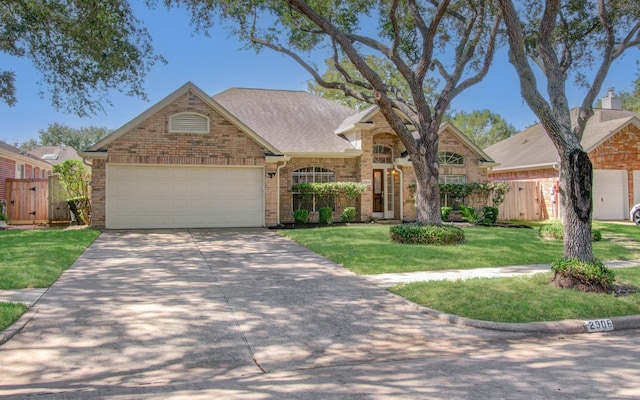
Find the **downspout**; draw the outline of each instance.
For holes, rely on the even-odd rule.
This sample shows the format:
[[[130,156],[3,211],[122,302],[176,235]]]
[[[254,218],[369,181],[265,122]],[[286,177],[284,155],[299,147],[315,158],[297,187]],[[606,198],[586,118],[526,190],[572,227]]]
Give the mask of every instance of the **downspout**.
[[[403,223],[404,221],[404,217],[403,210],[404,206],[403,197],[404,188],[403,185],[403,172],[400,168],[399,170],[397,163],[394,163],[394,170],[399,172],[400,188],[400,219]]]
[[[281,195],[280,190],[280,170],[287,165],[288,160],[285,160],[283,164],[277,166],[277,211],[277,220],[276,225],[280,225],[281,224],[280,211],[280,199]]]

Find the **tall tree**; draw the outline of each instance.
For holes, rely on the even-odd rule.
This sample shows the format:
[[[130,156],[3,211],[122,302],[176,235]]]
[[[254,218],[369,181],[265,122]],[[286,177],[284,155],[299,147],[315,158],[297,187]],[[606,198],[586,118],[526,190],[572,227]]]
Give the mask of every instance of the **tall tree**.
[[[134,16],[127,0],[56,0],[42,1],[10,0],[1,2],[0,15],[0,52],[13,57],[28,58],[42,75],[42,84],[50,91],[52,103],[56,108],[72,112],[82,116],[102,110],[109,90],[116,89],[129,95],[144,97],[143,80],[153,64],[163,58],[154,54],[149,34]],[[0,69],[0,100],[11,106],[16,102],[15,72]]]
[[[580,143],[587,122],[593,114],[593,105],[613,62],[628,49],[640,45],[640,4],[635,0],[525,0],[517,10],[512,0],[497,0],[507,27],[510,60],[517,72],[523,97],[533,111],[537,115],[557,149],[561,163],[560,170],[560,188],[563,200],[565,225],[564,257],[587,261],[594,260],[591,240],[592,192],[592,164]],[[566,80],[573,75],[584,83],[585,93],[576,119],[573,123],[566,94]],[[542,93],[531,63],[540,69],[545,80],[546,96]],[[590,80],[581,68],[592,68],[595,73]]]
[[[640,113],[640,76],[633,82],[634,88],[630,91],[623,91],[619,93],[622,103],[624,109]]]
[[[60,123],[54,123],[49,125],[47,129],[39,131],[39,146],[68,146],[80,151],[86,149],[108,135],[112,130],[102,127],[89,126],[76,129]]]
[[[322,88],[340,90],[345,95],[379,107],[381,113],[407,149],[416,175],[417,185],[416,193],[417,221],[426,224],[441,225],[438,179],[438,130],[452,99],[467,88],[481,80],[487,73],[492,60],[501,19],[494,14],[492,0],[280,0],[163,0],[169,5],[185,4],[193,10],[193,20],[201,30],[208,31],[219,16],[230,23],[235,34],[257,50],[268,48],[289,56],[309,72]],[[325,80],[308,55],[317,55],[326,50],[333,62],[341,76],[340,80]],[[372,64],[369,58],[371,54],[392,64],[408,87],[408,96]],[[428,78],[435,75],[438,79],[438,92],[430,104],[425,94]],[[401,114],[410,119],[418,134],[416,139]],[[340,67],[347,61],[359,72],[355,74]]]
[[[486,109],[482,110],[476,110],[469,112],[460,111],[454,114],[449,120],[468,137],[481,148],[485,148],[491,145],[507,138],[517,133],[516,128],[505,120],[498,114]]]

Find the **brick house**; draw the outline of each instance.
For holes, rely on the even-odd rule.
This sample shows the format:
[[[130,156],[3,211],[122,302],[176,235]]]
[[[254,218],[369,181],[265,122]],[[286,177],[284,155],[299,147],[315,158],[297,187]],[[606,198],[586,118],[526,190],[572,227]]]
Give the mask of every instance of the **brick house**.
[[[602,108],[594,109],[594,114],[587,123],[581,144],[588,154],[593,166],[593,219],[606,220],[618,220],[628,218],[629,208],[640,201],[640,114],[622,109],[622,104],[611,88],[606,98],[602,98]],[[489,179],[495,181],[536,181],[540,189],[539,198],[541,202],[541,219],[558,218],[560,214],[557,186],[559,179],[559,157],[553,144],[541,124],[537,124],[507,139],[484,149],[487,154],[500,164],[489,172]],[[572,114],[572,121],[576,121],[578,109],[573,109]]]
[[[5,210],[7,199],[7,190],[6,179],[46,179],[52,170],[52,165],[28,153],[23,152],[18,148],[1,141],[0,142],[0,202]]]
[[[321,199],[304,199],[292,191],[292,184],[302,182],[348,181],[366,183],[367,189],[356,205],[359,220],[366,221],[371,218],[415,220],[415,207],[409,187],[416,180],[404,147],[375,107],[359,112],[306,92],[256,89],[230,89],[211,97],[191,83],[187,83],[152,107],[81,154],[92,166],[92,220],[94,225],[113,229],[124,228],[239,227],[272,226],[293,221],[293,210],[299,207],[309,208],[311,220],[318,220],[317,210],[323,205]],[[440,170],[442,182],[485,182],[490,167],[497,164],[452,125],[447,123],[440,128],[440,149],[443,162]],[[334,219],[338,220],[345,204],[334,204]]]

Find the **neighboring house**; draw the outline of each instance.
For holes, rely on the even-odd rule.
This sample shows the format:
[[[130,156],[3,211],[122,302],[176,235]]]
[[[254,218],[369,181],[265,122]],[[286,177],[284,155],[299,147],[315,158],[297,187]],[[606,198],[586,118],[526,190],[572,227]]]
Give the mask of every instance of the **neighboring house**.
[[[72,147],[66,146],[41,146],[28,152],[29,154],[34,156],[49,163],[54,166],[71,159],[78,160],[83,160],[78,154],[76,150]]]
[[[293,210],[302,207],[309,210],[313,220],[318,220],[317,210],[323,205],[320,199],[305,199],[292,191],[292,184],[302,182],[352,181],[369,185],[357,205],[360,221],[372,218],[415,220],[415,206],[409,186],[416,182],[410,161],[404,156],[405,148],[375,107],[359,112],[306,92],[253,89],[230,89],[211,98],[192,83],[188,83],[125,125],[80,154],[92,167],[92,221],[94,225],[113,229],[124,228],[244,227],[272,226],[293,221]],[[452,125],[447,123],[440,128],[441,178],[443,182],[485,182],[489,167],[497,164]],[[335,204],[334,219],[338,220],[345,204]]]
[[[52,170],[52,165],[36,157],[22,151],[18,148],[0,141],[0,202],[5,206],[7,198],[7,192],[6,179],[10,178],[19,179],[46,179]]]
[[[588,154],[593,166],[593,218],[601,220],[627,219],[630,206],[640,201],[640,114],[621,109],[621,101],[609,90],[608,96],[602,99],[602,108],[594,110],[594,114],[587,123],[581,143],[584,149]],[[537,124],[518,134],[485,149],[486,153],[500,164],[489,172],[489,179],[496,181],[535,181],[539,184],[541,207],[541,219],[558,218],[560,211],[558,207],[559,156],[551,140],[541,124]],[[577,111],[575,108],[572,112],[572,121],[576,121]]]

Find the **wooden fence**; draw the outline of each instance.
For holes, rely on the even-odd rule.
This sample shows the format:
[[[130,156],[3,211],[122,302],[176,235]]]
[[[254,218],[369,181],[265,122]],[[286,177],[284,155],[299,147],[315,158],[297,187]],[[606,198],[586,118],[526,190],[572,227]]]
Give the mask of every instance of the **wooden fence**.
[[[510,189],[505,197],[505,201],[499,206],[499,219],[504,220],[540,220],[545,218],[545,214],[543,208],[543,204],[544,200],[542,195],[540,183],[535,181],[509,181]]]
[[[7,215],[12,225],[21,225],[55,223],[68,223],[70,220],[69,208],[65,200],[67,196],[59,181],[58,176],[49,176],[49,179],[13,179],[9,178],[6,180],[7,190]]]

